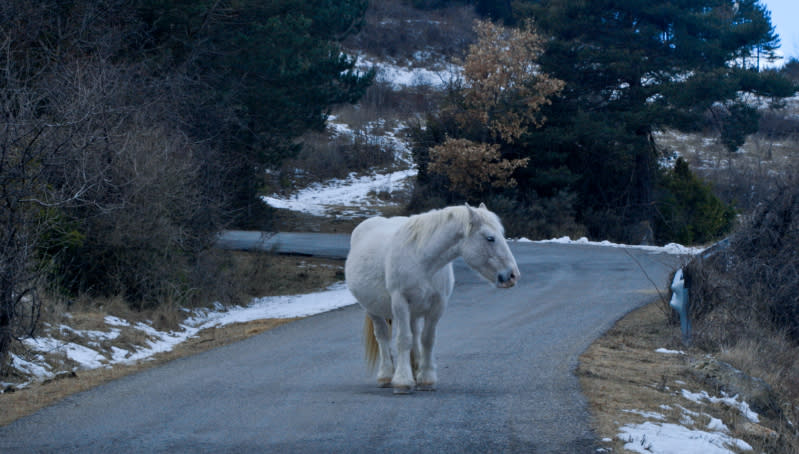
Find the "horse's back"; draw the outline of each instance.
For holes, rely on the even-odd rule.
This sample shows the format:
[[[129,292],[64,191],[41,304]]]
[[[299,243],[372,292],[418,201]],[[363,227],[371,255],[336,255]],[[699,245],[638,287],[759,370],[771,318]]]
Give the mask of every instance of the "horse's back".
[[[400,217],[385,218],[381,217],[374,217],[364,221],[355,228],[351,234],[350,249],[345,265],[345,277],[348,287],[359,302],[369,313],[390,318],[390,297],[386,289],[385,270],[385,259],[393,238],[399,228],[406,222],[408,218]]]

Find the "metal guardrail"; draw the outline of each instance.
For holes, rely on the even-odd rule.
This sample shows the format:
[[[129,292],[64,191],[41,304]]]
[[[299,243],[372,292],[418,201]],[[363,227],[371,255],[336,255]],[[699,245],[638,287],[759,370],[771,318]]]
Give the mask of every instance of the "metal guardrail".
[[[675,274],[671,285],[672,295],[669,305],[679,314],[680,319],[683,344],[687,346],[691,344],[692,338],[692,332],[689,313],[689,288],[685,286],[685,281],[683,273],[683,268],[679,268]],[[730,238],[728,237],[714,244],[700,253],[699,256],[702,260],[706,260],[719,252],[728,248],[730,244]]]
[[[229,230],[220,233],[215,246],[222,249],[234,250],[265,251],[281,254],[293,254],[335,259],[345,259],[349,250],[350,235],[346,234],[265,232],[257,231],[247,231]]]

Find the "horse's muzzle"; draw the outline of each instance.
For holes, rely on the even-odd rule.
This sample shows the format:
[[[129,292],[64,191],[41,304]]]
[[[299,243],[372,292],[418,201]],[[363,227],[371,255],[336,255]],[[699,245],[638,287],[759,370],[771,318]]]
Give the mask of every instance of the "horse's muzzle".
[[[505,272],[498,273],[497,278],[497,287],[504,288],[509,288],[514,286],[518,280],[519,274],[518,270],[509,270]]]

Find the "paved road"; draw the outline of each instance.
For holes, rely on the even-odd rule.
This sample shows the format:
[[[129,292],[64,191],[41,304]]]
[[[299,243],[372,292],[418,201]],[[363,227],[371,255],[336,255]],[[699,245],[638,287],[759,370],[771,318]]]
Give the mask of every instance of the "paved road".
[[[0,429],[0,452],[154,452],[461,453],[515,452],[536,453],[593,453],[595,438],[589,427],[589,416],[574,373],[580,353],[619,317],[652,298],[652,285],[629,254],[622,249],[571,245],[517,243],[512,246],[523,275],[519,286],[509,290],[492,289],[458,261],[456,267],[457,284],[449,309],[441,321],[438,339],[439,390],[395,397],[390,389],[378,389],[364,367],[361,343],[362,311],[355,305],[285,325],[252,338],[127,377],[70,398]],[[677,258],[633,250],[633,254],[655,282],[665,286],[668,271]]]

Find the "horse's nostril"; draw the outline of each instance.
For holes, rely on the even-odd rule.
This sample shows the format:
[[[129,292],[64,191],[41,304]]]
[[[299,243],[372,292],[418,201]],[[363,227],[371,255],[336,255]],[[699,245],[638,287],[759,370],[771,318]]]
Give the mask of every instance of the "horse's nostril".
[[[498,273],[497,277],[498,283],[503,284],[510,282],[513,282],[516,278],[516,276],[514,272],[509,272],[505,273]]]

